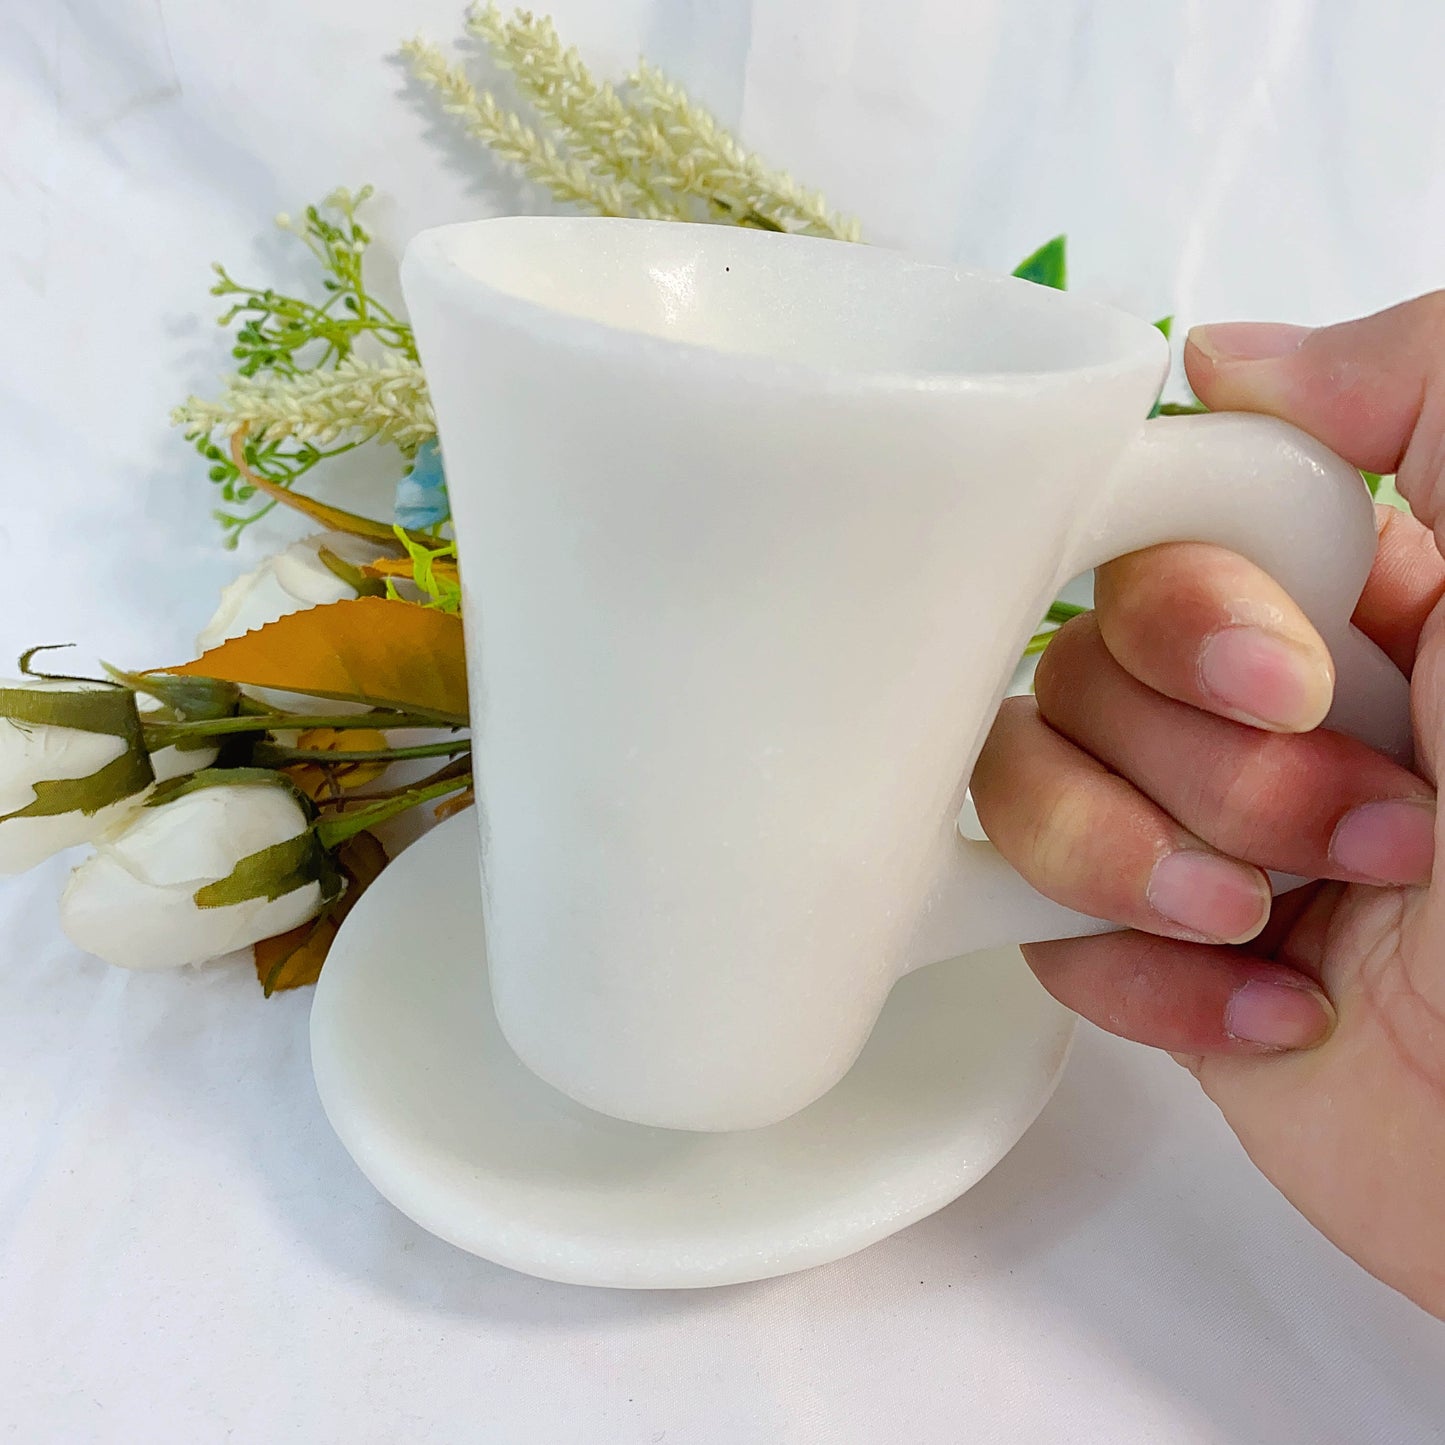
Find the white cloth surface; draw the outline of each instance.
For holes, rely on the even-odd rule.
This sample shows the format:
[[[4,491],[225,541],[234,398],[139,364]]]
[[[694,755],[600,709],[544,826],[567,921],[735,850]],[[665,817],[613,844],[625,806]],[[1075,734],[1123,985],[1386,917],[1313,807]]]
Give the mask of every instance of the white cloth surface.
[[[1085,1029],[1060,1093],[1025,1140],[981,1186],[940,1215],[850,1260],[789,1279],[711,1292],[630,1295],[557,1286],[511,1274],[436,1242],[377,1198],[330,1135],[309,1080],[305,993],[264,1001],[243,964],[161,976],[114,973],[68,946],[54,923],[64,859],[0,890],[0,1437],[24,1442],[453,1442],[714,1445],[1012,1442],[1322,1445],[1445,1440],[1445,1330],[1371,1280],[1313,1233],[1257,1174],[1191,1079],[1168,1060]],[[604,72],[619,73],[644,49],[768,155],[861,216],[870,239],[1004,269],[1057,230],[1069,231],[1076,285],[1148,315],[1328,320],[1441,283],[1445,117],[1437,99],[1445,10],[1433,3],[1030,0],[757,0],[556,0],[558,24]],[[279,519],[253,529],[239,558],[219,549],[203,467],[164,423],[168,407],[225,369],[206,267],[221,258],[245,277],[295,277],[295,255],[268,222],[341,184],[373,181],[380,267],[419,226],[537,203],[442,125],[386,56],[417,28],[445,42],[460,32],[460,0],[4,0],[0,44],[0,434],[4,444],[0,658],[37,642],[79,642],[78,663],[154,664],[185,656],[223,581],[298,529]]]

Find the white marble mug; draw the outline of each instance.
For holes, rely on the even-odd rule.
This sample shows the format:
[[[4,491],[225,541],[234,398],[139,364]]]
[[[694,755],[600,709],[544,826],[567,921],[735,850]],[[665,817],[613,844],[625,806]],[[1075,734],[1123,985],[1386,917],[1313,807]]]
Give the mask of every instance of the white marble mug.
[[[462,564],[489,968],[496,1015],[512,1048],[536,1074],[590,1109],[642,1124],[715,1132],[768,1125],[815,1101],[849,1069],[897,978],[913,968],[985,947],[1093,932],[1107,927],[1040,898],[985,843],[965,841],[955,827],[971,769],[1024,644],[1061,583],[1112,557],[1169,539],[1215,542],[1253,559],[1285,586],[1331,645],[1340,681],[1330,723],[1400,757],[1409,751],[1406,680],[1348,621],[1372,560],[1376,529],[1360,475],[1307,435],[1273,419],[1232,414],[1144,421],[1168,368],[1167,343],[1147,321],[1027,282],[924,263],[879,248],[727,227],[591,218],[510,217],[432,229],[410,243],[402,278],[435,407]]]

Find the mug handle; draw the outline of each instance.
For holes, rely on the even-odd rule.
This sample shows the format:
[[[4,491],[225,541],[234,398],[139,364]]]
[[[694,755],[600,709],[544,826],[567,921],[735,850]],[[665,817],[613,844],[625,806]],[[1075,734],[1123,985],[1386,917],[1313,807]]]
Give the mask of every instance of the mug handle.
[[[1412,750],[1408,679],[1350,621],[1372,564],[1376,543],[1373,504],[1358,472],[1310,435],[1276,418],[1240,413],[1216,413],[1147,421],[1126,453],[1098,509],[1079,530],[1056,585],[1116,557],[1164,542],[1191,541],[1219,544],[1257,564],[1285,588],[1316,628],[1332,653],[1337,677],[1333,707],[1324,722],[1409,766]],[[1036,892],[1001,857],[991,843],[965,839],[952,827],[915,936],[905,958],[904,972],[961,954],[1009,944],[1089,936],[1123,927],[1070,910]],[[1274,880],[1277,893],[1304,881],[1279,875]]]

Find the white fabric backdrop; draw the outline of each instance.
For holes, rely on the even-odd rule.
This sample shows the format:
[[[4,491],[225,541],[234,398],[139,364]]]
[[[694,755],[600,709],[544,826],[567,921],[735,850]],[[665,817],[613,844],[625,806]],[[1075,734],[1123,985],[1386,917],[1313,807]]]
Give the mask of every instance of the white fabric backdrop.
[[[837,1442],[1421,1442],[1445,1438],[1445,1332],[1333,1253],[1256,1174],[1190,1079],[1168,1061],[1086,1031],[1057,1100],[995,1175],[951,1209],[853,1260],[787,1280],[708,1293],[631,1296],[541,1284],[473,1260],[428,1237],[377,1199],[328,1133],[309,1081],[304,994],[264,1002],[242,967],[163,977],[120,975],[74,953],[53,924],[63,859],[0,889],[0,1431],[19,1441],[686,1442],[690,1445]],[[870,238],[1004,269],[1058,229],[1070,232],[1076,284],[1150,316],[1330,319],[1442,283],[1445,123],[1438,90],[1445,10],[1427,0],[1369,7],[1344,0],[1170,0],[1101,6],[1096,0],[556,0],[558,23],[603,70],[621,71],[644,49],[770,155],[862,216]],[[184,655],[223,580],[289,530],[256,528],[240,559],[217,548],[204,475],[164,422],[175,399],[210,386],[226,360],[205,293],[212,258],[250,276],[287,276],[294,263],[267,220],[342,183],[380,186],[370,218],[389,257],[418,226],[524,205],[524,194],[433,121],[388,54],[414,29],[446,41],[460,31],[460,0],[0,0],[0,436],[4,443],[0,657],[37,641],[79,641],[81,658],[141,664]]]

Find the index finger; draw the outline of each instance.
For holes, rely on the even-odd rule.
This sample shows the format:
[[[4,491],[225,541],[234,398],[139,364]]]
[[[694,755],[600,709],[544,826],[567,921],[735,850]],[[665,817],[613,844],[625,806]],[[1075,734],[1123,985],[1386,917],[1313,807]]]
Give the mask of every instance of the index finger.
[[[1301,733],[1317,726],[1327,714],[1333,694],[1333,666],[1321,638],[1281,587],[1251,563],[1218,547],[1180,542],[1121,557],[1098,570],[1094,599],[1101,635],[1110,654],[1130,674],[1160,694],[1224,717],[1272,731]],[[1410,673],[1423,622],[1445,591],[1445,565],[1429,532],[1409,515],[1383,506],[1377,509],[1379,541],[1375,562],[1355,614],[1356,624],[1383,648],[1401,670]]]
[[[1321,328],[1247,322],[1194,327],[1184,350],[1185,369],[1196,392],[1209,407],[1267,413],[1298,425],[1357,466],[1397,477],[1397,486],[1418,518],[1435,531],[1437,543],[1445,542],[1445,291],[1438,291],[1360,319]]]

